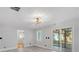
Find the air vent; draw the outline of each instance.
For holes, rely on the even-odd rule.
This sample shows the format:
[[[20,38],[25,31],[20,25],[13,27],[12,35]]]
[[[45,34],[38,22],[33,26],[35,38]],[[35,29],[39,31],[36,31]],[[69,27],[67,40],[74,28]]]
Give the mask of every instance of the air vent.
[[[20,9],[20,7],[10,7],[11,9],[17,11],[17,13]]]

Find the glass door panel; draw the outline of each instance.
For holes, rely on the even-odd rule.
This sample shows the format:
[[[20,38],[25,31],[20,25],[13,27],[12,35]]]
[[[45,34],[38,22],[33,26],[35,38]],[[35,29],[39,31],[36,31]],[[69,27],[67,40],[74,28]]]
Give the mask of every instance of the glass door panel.
[[[64,28],[62,29],[57,29],[53,31],[53,46],[56,47],[60,47],[63,51],[67,52],[71,52],[72,50],[72,28]]]
[[[54,30],[53,33],[53,46],[58,47],[60,47],[60,32],[57,28],[57,30]]]

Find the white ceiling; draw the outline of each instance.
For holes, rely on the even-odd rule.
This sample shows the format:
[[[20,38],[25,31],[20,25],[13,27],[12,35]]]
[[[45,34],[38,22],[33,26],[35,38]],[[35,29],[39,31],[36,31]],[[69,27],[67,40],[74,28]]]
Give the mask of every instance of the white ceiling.
[[[74,19],[74,18],[78,17],[79,13],[79,8],[77,7],[72,8],[74,7],[70,8],[72,7],[21,7],[20,11],[18,12],[13,10],[8,7],[0,7],[0,26],[4,26],[19,27],[24,27],[34,29],[40,27],[48,26],[49,25],[53,24],[57,22],[61,22],[61,21]],[[34,16],[40,15],[38,14],[40,14],[44,21],[45,22],[39,25],[34,24],[33,22]]]

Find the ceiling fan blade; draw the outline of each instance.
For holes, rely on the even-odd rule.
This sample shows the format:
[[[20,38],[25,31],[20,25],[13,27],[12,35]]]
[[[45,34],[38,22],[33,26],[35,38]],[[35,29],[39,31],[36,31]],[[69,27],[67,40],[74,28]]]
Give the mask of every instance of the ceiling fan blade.
[[[11,9],[17,11],[17,12],[22,8],[18,7],[10,7]]]

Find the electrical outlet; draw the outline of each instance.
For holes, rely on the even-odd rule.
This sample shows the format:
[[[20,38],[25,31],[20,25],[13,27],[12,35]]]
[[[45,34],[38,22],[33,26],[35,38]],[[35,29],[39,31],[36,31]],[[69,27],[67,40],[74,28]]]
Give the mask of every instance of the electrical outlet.
[[[5,46],[2,48],[7,48]]]
[[[44,46],[47,47],[46,43]]]
[[[31,43],[28,44],[31,45]]]

